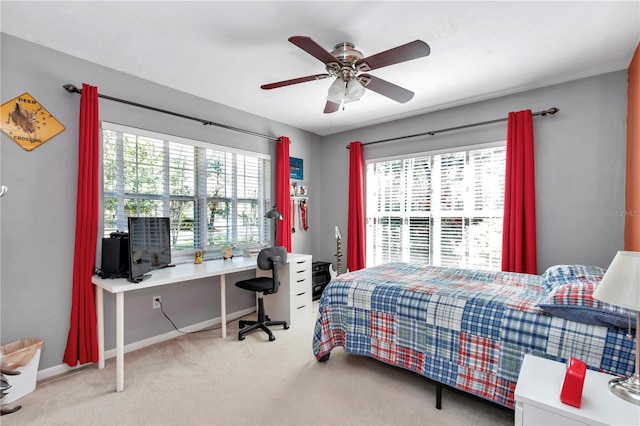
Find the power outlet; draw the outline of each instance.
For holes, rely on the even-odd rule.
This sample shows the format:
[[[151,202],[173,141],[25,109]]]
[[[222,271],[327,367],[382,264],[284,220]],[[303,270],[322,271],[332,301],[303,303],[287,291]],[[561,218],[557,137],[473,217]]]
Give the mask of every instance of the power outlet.
[[[156,309],[161,308],[161,296],[154,296],[153,299],[153,309]]]

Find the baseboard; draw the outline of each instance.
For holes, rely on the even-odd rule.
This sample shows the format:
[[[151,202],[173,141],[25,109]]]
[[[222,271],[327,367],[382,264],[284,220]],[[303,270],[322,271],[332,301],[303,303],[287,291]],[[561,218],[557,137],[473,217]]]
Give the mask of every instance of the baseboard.
[[[133,351],[172,339],[181,335],[179,331],[173,330],[173,331],[134,342],[125,345],[124,350],[125,353]],[[37,378],[37,382],[47,379],[92,365],[93,363],[71,367],[66,364],[61,364],[38,371]],[[221,324],[221,317],[213,319],[181,328],[182,331],[189,332],[195,331]],[[232,313],[227,315],[227,323],[255,312],[255,308],[251,307],[243,310]],[[105,359],[109,359],[116,356],[116,348],[105,350]]]

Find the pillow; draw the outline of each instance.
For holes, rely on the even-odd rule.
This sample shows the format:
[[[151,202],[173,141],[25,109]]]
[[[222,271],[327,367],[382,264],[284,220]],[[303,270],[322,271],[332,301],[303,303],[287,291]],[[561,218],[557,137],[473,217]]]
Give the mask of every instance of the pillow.
[[[556,288],[565,284],[584,282],[600,282],[606,270],[598,266],[588,265],[556,265],[548,268],[542,275],[541,286],[547,293],[551,293]]]
[[[612,327],[627,328],[630,324],[632,328],[636,328],[635,314],[625,308],[605,303],[593,298],[592,295],[599,282],[589,281],[574,282],[561,285],[552,290],[544,303],[537,305],[542,309],[553,316],[586,324]]]

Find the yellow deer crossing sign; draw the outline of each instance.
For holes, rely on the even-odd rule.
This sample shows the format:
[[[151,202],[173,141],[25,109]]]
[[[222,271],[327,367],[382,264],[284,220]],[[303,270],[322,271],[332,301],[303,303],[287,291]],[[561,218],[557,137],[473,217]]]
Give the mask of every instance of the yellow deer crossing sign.
[[[0,124],[1,130],[13,140],[27,151],[33,150],[65,130],[65,127],[59,122],[41,105],[27,92],[1,105]]]

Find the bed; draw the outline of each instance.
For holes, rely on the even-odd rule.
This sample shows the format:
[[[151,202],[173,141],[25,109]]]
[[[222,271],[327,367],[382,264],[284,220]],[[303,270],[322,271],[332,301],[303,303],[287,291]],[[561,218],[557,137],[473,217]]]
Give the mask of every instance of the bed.
[[[560,265],[551,267],[541,275],[496,272],[428,266],[404,263],[390,263],[337,276],[327,285],[320,299],[313,340],[313,352],[318,361],[328,361],[330,353],[335,347],[343,347],[347,353],[368,356],[388,364],[415,372],[437,383],[437,409],[441,406],[442,385],[461,390],[510,408],[514,408],[514,392],[521,364],[526,353],[562,362],[574,357],[585,361],[590,369],[618,375],[633,375],[635,365],[635,339],[627,335],[633,317],[620,308],[601,303],[590,296],[604,273],[603,269],[588,265]]]

